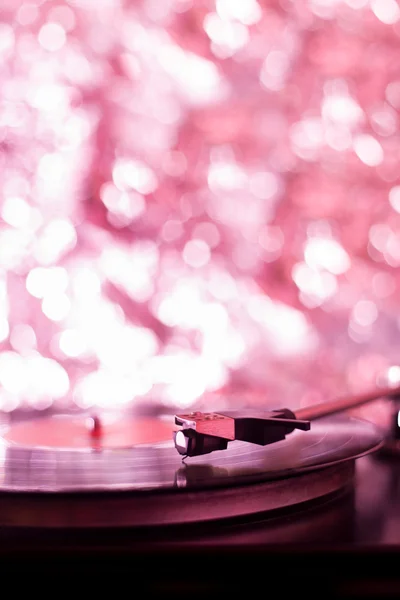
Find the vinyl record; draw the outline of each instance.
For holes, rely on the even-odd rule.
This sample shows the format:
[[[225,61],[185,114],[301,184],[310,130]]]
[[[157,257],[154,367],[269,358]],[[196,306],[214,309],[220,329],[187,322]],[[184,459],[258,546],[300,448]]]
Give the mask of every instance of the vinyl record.
[[[65,447],[20,445],[6,430],[0,448],[0,525],[43,527],[102,527],[153,526],[199,522],[260,513],[291,507],[331,494],[349,484],[353,476],[355,458],[379,448],[382,436],[373,425],[367,422],[340,417],[313,421],[310,432],[295,431],[283,441],[263,447],[241,442],[231,442],[226,450],[187,459],[184,463],[173,445],[172,439],[126,447],[118,443],[118,436],[113,438],[116,446],[103,448]],[[56,429],[58,421],[55,417],[52,422]]]

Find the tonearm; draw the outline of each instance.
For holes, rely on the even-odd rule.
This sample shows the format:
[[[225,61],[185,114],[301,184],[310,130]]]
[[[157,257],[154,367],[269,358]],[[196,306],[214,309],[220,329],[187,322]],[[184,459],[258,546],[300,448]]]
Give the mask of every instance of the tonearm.
[[[283,409],[264,411],[250,409],[215,412],[201,412],[197,411],[185,414],[175,415],[175,423],[181,428],[174,432],[174,441],[176,449],[182,456],[187,457],[206,454],[218,450],[225,450],[229,442],[239,440],[263,446],[283,440],[296,429],[307,431],[311,428],[311,421],[356,407],[383,398],[400,399],[400,386],[382,389],[378,388],[368,393],[341,398],[301,408],[297,410]],[[397,411],[395,418],[398,427]]]

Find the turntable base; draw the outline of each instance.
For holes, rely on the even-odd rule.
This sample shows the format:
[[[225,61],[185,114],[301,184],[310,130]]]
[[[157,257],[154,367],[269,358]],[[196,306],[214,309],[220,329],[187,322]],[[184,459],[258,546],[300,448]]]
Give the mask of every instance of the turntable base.
[[[212,490],[199,490],[188,492],[181,488],[174,491],[132,493],[126,492],[101,492],[52,494],[24,493],[4,493],[0,495],[0,522],[2,527],[54,529],[125,528],[161,528],[166,526],[183,527],[188,533],[188,527],[210,523],[215,527],[217,522],[223,520],[236,521],[266,518],[270,519],[293,513],[297,514],[306,505],[323,501],[351,488],[354,482],[354,463],[349,461],[340,464],[291,477],[241,486],[217,487]]]

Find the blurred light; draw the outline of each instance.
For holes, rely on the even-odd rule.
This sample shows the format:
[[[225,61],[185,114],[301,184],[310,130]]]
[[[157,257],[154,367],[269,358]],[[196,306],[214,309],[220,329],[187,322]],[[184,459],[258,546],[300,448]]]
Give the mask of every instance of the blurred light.
[[[270,172],[257,172],[250,177],[249,186],[250,191],[257,197],[261,199],[265,200],[269,199],[273,197],[278,193],[279,189],[279,183],[278,179],[276,175]]]
[[[323,268],[336,275],[346,272],[350,267],[350,259],[348,255],[340,244],[334,240],[320,237],[315,237],[308,240],[304,251],[305,262],[312,268]]]
[[[98,274],[93,269],[93,267],[86,266],[83,259],[82,262],[71,271],[71,283],[75,297],[81,302],[84,303],[88,302],[91,303],[100,299],[101,285],[101,281]]]
[[[316,338],[305,316],[299,311],[282,303],[272,302],[269,299],[262,296],[256,295],[250,300],[249,309],[252,315],[263,328],[265,333],[271,336],[271,342],[274,353],[288,357],[315,348]]]
[[[37,345],[37,340],[35,332],[33,328],[29,325],[20,323],[14,326],[11,332],[10,337],[10,341],[11,345],[14,350],[22,355],[26,354],[33,351]]]
[[[237,332],[233,330],[230,326],[228,314],[226,310],[221,304],[213,303],[209,303],[201,309],[201,319],[199,325],[202,332],[203,339],[202,350],[203,354],[207,360],[215,361],[215,363],[222,362],[231,368],[238,366],[245,351],[245,343],[243,337]]]
[[[388,136],[395,134],[397,130],[398,122],[398,118],[396,113],[389,105],[384,105],[373,112],[371,116],[371,124],[373,128],[379,135]]]
[[[226,302],[231,300],[238,295],[238,290],[237,285],[233,277],[225,271],[218,269],[214,266],[210,265],[211,268],[209,278],[209,282],[208,286],[211,294],[220,301]]]
[[[290,65],[290,60],[288,55],[281,51],[277,50],[272,50],[268,54],[263,63],[260,74],[260,83],[268,89],[274,91],[278,91],[283,88],[286,80]]]
[[[14,32],[11,26],[6,23],[2,22],[0,25],[0,56],[5,55],[13,49],[15,39]]]
[[[178,326],[182,328],[195,328],[198,324],[202,304],[196,286],[186,281],[186,284],[177,284],[169,294],[162,297],[158,305],[155,309],[155,314],[162,322],[171,327]]]
[[[48,20],[51,22],[57,23],[67,32],[68,32],[74,29],[76,21],[74,13],[71,8],[67,6],[63,6],[59,5],[61,6],[56,6],[51,9],[48,16]]]
[[[25,227],[29,224],[32,211],[30,206],[23,198],[17,197],[9,197],[4,200],[1,215],[5,222],[17,228]]]
[[[101,369],[86,376],[79,381],[74,392],[74,400],[78,407],[85,409],[95,406],[106,408],[111,408],[118,409],[132,402],[136,396],[144,394],[150,390],[152,385],[137,376],[134,378],[124,377],[119,374],[113,373],[106,369]]]
[[[0,410],[4,413],[10,413],[21,406],[21,398],[14,394],[2,390],[0,394]]]
[[[396,365],[394,365],[389,368],[387,372],[387,378],[389,385],[394,386],[395,386],[399,385],[400,381],[400,366]],[[400,423],[399,426],[400,428]]]
[[[205,357],[194,356],[189,352],[174,352],[170,351],[167,355],[157,357],[152,363],[152,371],[155,381],[166,383],[166,398],[169,402],[173,402],[174,406],[185,407],[190,406],[195,400],[204,394],[206,390],[212,391],[221,387],[226,383],[226,374],[225,370],[219,363],[214,360],[210,360]]]
[[[378,141],[373,137],[367,134],[363,134],[355,136],[354,141],[354,148],[355,152],[361,161],[368,166],[372,167],[377,166],[383,161],[384,155],[382,147]]]
[[[323,118],[336,124],[337,125],[342,125],[351,128],[362,122],[364,114],[360,106],[348,93],[346,89],[339,84],[342,82],[335,82],[332,86],[332,81],[330,86],[327,84],[325,85],[326,93],[321,109]],[[332,87],[332,92],[329,88]]]
[[[385,96],[389,103],[395,108],[400,108],[400,81],[390,81],[386,87]]]
[[[42,264],[48,265],[53,263],[60,259],[64,254],[73,249],[77,241],[77,236],[75,228],[69,220],[65,219],[53,219],[44,227],[38,240],[34,252],[35,258]]]
[[[167,242],[171,242],[176,240],[182,235],[183,231],[182,224],[180,221],[173,220],[169,220],[162,226],[161,237]]]
[[[341,152],[351,148],[352,144],[352,139],[350,131],[346,127],[336,126],[338,125],[332,126],[328,125],[325,130],[325,139],[328,146],[339,152]]]
[[[396,212],[400,213],[400,186],[395,186],[389,190],[389,201],[391,205]]]
[[[354,307],[352,313],[352,318],[357,324],[362,326],[367,327],[373,324],[378,317],[378,313],[377,308],[375,303],[367,300],[360,300]]]
[[[398,268],[400,264],[398,157],[400,87],[393,61],[398,46],[400,6],[393,0],[311,0],[298,9],[293,2],[263,3],[253,0],[171,0],[136,3],[111,0],[73,0],[54,2],[8,0],[0,22],[0,180],[0,409],[62,407],[74,402],[80,407],[98,406],[122,409],[141,398],[188,408],[210,391],[239,386],[260,389],[264,401],[277,397],[288,406],[332,394],[332,380],[338,392],[372,383],[371,373],[396,362]]]
[[[71,307],[71,303],[68,297],[64,294],[59,294],[57,293],[53,295],[47,295],[43,298],[42,305],[42,311],[50,320],[55,321],[61,321],[66,318],[68,314]]]
[[[262,16],[262,11],[260,6],[256,0],[247,0],[245,3],[240,0],[216,0],[216,10],[222,19],[235,19],[247,25],[252,25],[258,22]]]
[[[333,17],[335,13],[335,10],[338,4],[340,4],[342,0],[310,0],[310,7],[314,14],[315,14],[322,18],[328,19]]]
[[[46,401],[46,404],[54,399],[61,398],[65,396],[69,389],[69,379],[67,374],[63,367],[53,360],[48,358],[43,357],[38,354],[25,357],[20,356],[15,352],[4,352],[0,354],[0,382],[6,391],[20,396],[20,402],[26,401],[32,405]]]
[[[347,5],[356,10],[359,9],[361,9],[368,5],[368,4],[370,0],[345,0]]]
[[[157,248],[151,244],[139,245],[128,254],[121,248],[109,246],[104,249],[100,257],[100,266],[103,273],[115,284],[122,287],[130,297],[139,302],[144,302],[150,298],[154,290],[154,285],[152,277],[158,261],[158,257]]]
[[[311,309],[321,305],[327,300],[333,297],[337,290],[337,283],[336,279],[331,273],[315,271],[304,263],[298,263],[293,266],[292,274],[293,280],[301,291],[300,297],[303,304]]]
[[[7,283],[5,277],[0,275],[0,343],[7,339],[10,331],[9,318],[9,300],[7,291]]]
[[[315,157],[315,152],[321,148],[324,142],[323,129],[321,120],[317,118],[310,118],[300,122],[296,123],[291,127],[290,136],[293,147],[293,151],[299,156],[305,159]]]
[[[22,392],[26,384],[23,375],[22,368],[23,362],[21,357],[17,354],[13,352],[4,352],[0,354],[0,381],[2,386],[9,392],[17,394]]]
[[[108,217],[109,222],[118,227],[126,226],[139,217],[146,211],[146,203],[142,195],[135,192],[121,192],[110,183],[102,187],[100,195],[105,205],[111,213]]]
[[[158,182],[152,170],[146,165],[138,161],[128,160],[117,160],[113,170],[113,180],[117,188],[122,191],[126,191],[130,189],[134,189],[143,194],[150,194],[157,188]]]
[[[59,84],[43,82],[32,89],[32,94],[27,100],[32,106],[42,111],[54,112],[58,114],[62,113],[67,109],[68,103],[68,96],[66,88]],[[63,159],[59,154],[55,153],[44,154],[39,162],[38,173],[40,177],[46,178],[47,175],[52,176],[54,168],[56,173],[63,171]]]
[[[34,22],[38,18],[39,12],[37,5],[30,3],[25,3],[20,6],[17,13],[17,20],[21,26],[29,25]]]
[[[218,68],[212,62],[190,52],[186,52],[175,45],[169,44],[165,44],[160,52],[159,59],[166,72],[170,75],[178,86],[181,93],[185,96],[187,100],[196,105],[206,104],[223,98],[227,92],[226,86],[221,77]]]
[[[387,242],[386,248],[386,252],[384,254],[385,259],[387,263],[393,266],[397,266],[400,265],[400,237],[394,234],[390,236]]]
[[[12,231],[4,229],[0,233],[0,265],[7,269],[18,269],[19,265],[29,256],[29,248],[30,238],[32,235],[32,231],[27,234],[20,231]]]
[[[9,334],[9,324],[7,319],[6,316],[0,314],[0,342],[2,342],[7,339],[7,338]]]
[[[190,266],[196,268],[202,267],[208,263],[210,259],[210,249],[208,245],[205,241],[197,239],[193,239],[186,243],[183,252],[183,257],[185,262]]]
[[[393,232],[388,224],[377,223],[372,225],[369,232],[369,238],[374,247],[380,251],[385,253],[389,239],[393,236]]]
[[[387,24],[393,24],[400,20],[400,8],[395,0],[371,0],[371,8],[375,15],[382,23]]]
[[[82,336],[79,331],[71,329],[66,329],[61,332],[59,340],[59,347],[62,352],[67,356],[73,358],[81,356],[87,352],[87,346]]]
[[[61,191],[64,185],[67,169],[66,161],[60,153],[50,153],[48,154],[44,154],[40,160],[38,168],[38,175],[42,181],[43,189],[50,195]]]
[[[64,292],[68,285],[69,279],[67,271],[61,267],[52,267],[50,268],[36,267],[29,272],[26,281],[26,288],[31,295],[37,298],[44,298],[48,295],[52,296],[55,292],[60,293]]]
[[[44,49],[52,52],[60,50],[64,45],[66,41],[66,36],[64,28],[60,24],[56,23],[47,23],[42,26],[39,32],[38,39],[40,44]]]
[[[229,190],[241,188],[245,186],[247,182],[247,178],[246,174],[240,166],[234,163],[214,162],[209,166],[208,182],[211,190],[217,192],[221,190]]]
[[[236,52],[245,46],[249,38],[248,29],[241,23],[230,21],[225,21],[213,12],[205,16],[204,25],[205,31],[213,43],[212,48],[215,55],[221,58],[227,58],[234,55]]]

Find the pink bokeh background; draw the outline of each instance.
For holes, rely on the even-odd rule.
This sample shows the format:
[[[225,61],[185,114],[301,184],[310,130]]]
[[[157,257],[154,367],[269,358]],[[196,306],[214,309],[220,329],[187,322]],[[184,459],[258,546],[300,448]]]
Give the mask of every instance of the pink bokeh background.
[[[400,98],[400,6],[393,0],[1,0],[0,19],[0,410],[97,407],[123,409],[142,401],[183,408],[216,400],[244,404],[255,398],[269,405],[294,407],[375,386],[383,376],[395,383],[399,380],[400,150],[399,120]]]

